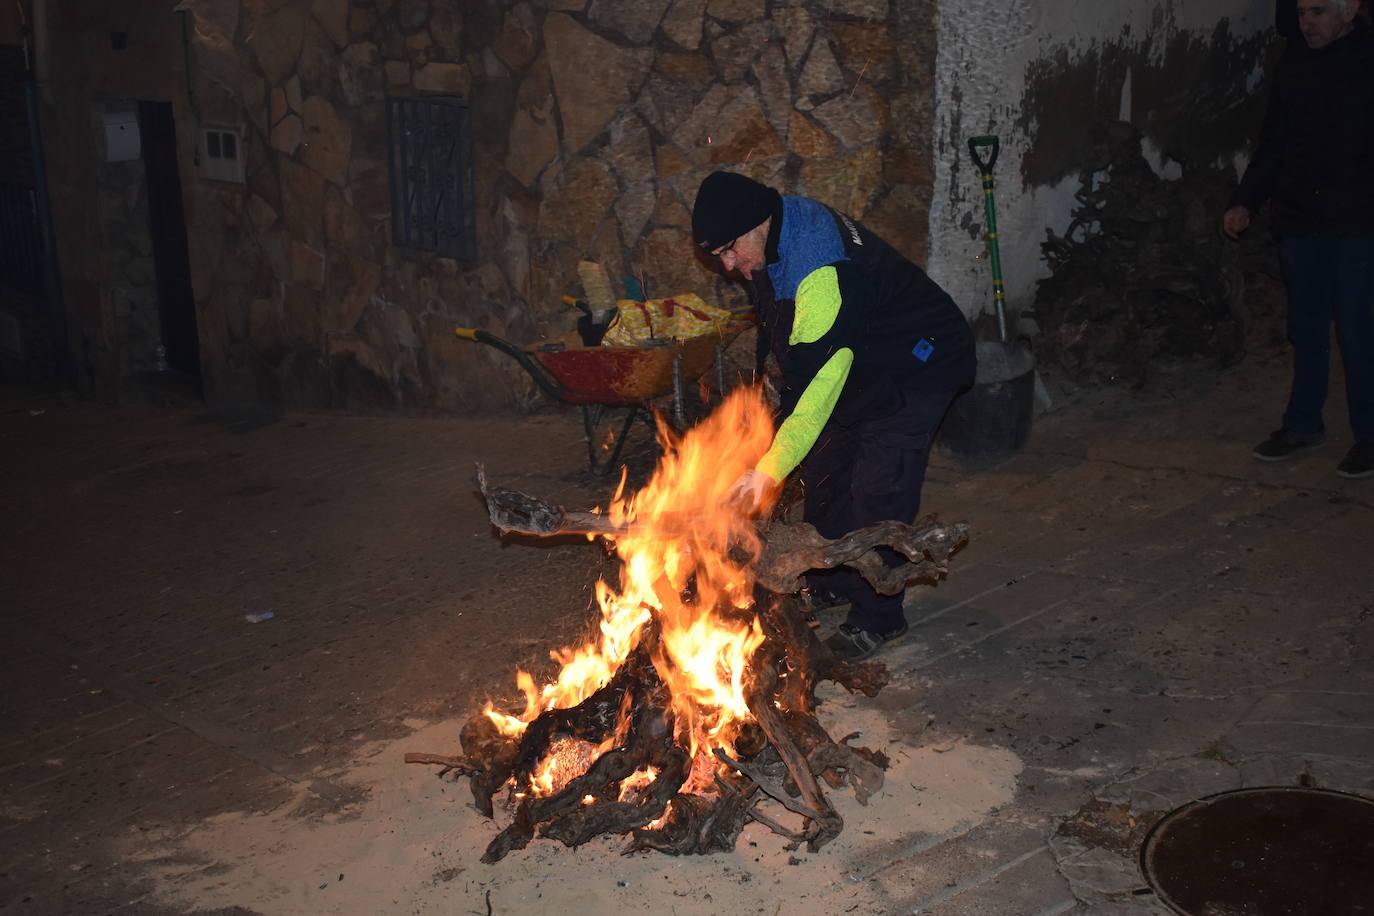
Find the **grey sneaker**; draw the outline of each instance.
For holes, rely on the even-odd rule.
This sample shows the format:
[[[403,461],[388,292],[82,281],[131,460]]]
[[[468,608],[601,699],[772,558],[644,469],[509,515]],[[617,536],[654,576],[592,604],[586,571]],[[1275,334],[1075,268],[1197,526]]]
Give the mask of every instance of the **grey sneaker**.
[[[1283,428],[1276,431],[1267,439],[1255,447],[1252,453],[1257,460],[1268,462],[1275,462],[1299,457],[1323,444],[1325,440],[1324,432],[1308,434],[1296,433]]]
[[[836,633],[826,640],[826,645],[838,656],[847,661],[855,662],[864,660],[876,654],[882,647],[895,641],[908,632],[908,625],[904,620],[899,628],[886,634],[872,633],[847,623],[841,624]]]
[[[1351,448],[1345,457],[1337,467],[1337,472],[1340,476],[1352,479],[1361,479],[1374,476],[1374,442],[1357,442]]]

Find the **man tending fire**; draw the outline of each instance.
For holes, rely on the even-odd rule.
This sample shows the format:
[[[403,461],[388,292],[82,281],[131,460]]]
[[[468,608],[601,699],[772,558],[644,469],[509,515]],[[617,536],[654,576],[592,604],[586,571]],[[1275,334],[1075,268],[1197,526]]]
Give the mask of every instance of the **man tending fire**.
[[[829,539],[884,520],[911,521],[918,513],[927,460],[936,430],[954,396],[974,380],[975,360],[972,330],[955,302],[922,270],[856,221],[812,199],[786,196],[741,174],[717,171],[701,182],[693,212],[693,233],[698,246],[748,282],[764,337],[782,372],[781,421],[766,453],[736,484],[735,495],[754,511],[765,506],[781,481],[800,466],[805,493],[803,518]],[[850,661],[865,659],[907,631],[902,592],[883,596],[852,569],[842,568],[810,575],[811,592],[823,603],[851,605],[846,619],[827,645]],[[901,559],[889,551],[884,558],[894,566]]]

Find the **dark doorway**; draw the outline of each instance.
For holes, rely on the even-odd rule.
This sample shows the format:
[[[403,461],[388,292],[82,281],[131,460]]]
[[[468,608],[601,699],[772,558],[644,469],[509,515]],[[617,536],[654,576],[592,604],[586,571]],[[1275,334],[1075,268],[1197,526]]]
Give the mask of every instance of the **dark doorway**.
[[[167,367],[194,376],[199,376],[199,355],[194,296],[192,291],[188,247],[178,167],[175,125],[171,102],[139,101],[139,117],[148,201],[149,224],[155,267],[161,335]]]

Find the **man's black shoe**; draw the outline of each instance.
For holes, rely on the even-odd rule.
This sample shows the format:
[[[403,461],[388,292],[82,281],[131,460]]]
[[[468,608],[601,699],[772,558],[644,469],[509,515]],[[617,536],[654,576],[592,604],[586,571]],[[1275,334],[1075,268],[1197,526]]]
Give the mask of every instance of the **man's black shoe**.
[[[802,590],[803,600],[808,608],[815,610],[825,610],[840,607],[846,607],[850,605],[850,600],[827,589],[822,589],[807,587]]]
[[[864,660],[874,655],[884,646],[898,639],[908,631],[908,625],[904,620],[899,628],[886,634],[872,633],[847,623],[841,624],[836,633],[826,640],[826,645],[838,656],[847,661],[855,662]]]
[[[1357,442],[1351,448],[1345,457],[1337,467],[1337,472],[1340,476],[1352,479],[1361,479],[1374,476],[1374,442]]]
[[[1255,447],[1252,454],[1259,461],[1275,462],[1299,457],[1324,443],[1325,439],[1324,432],[1309,434],[1294,433],[1286,429],[1281,429],[1276,431],[1267,439]]]
[[[850,600],[825,589],[807,587],[802,589],[801,598],[804,620],[813,628],[819,626],[818,614],[823,611],[847,609],[851,604]]]

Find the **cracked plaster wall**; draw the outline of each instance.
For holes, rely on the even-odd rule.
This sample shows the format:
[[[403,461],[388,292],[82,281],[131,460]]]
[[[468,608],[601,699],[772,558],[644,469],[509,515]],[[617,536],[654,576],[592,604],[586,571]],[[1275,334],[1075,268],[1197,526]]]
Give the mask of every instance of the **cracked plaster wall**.
[[[1165,178],[1178,170],[1177,158],[1203,165],[1218,163],[1242,165],[1263,109],[1262,77],[1275,55],[1272,0],[1202,0],[1198,2],[1118,0],[965,0],[940,4],[932,161],[936,164],[931,211],[929,271],[973,317],[992,308],[992,284],[983,237],[984,203],[977,171],[967,155],[967,137],[995,133],[1001,140],[995,197],[1008,309],[1014,313],[1030,306],[1037,281],[1049,274],[1039,252],[1047,227],[1061,232],[1067,225],[1080,179],[1073,158],[1095,120],[1128,119],[1143,131],[1146,155]]]

